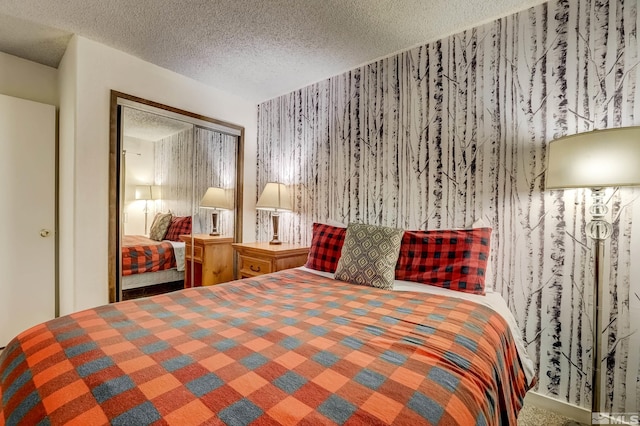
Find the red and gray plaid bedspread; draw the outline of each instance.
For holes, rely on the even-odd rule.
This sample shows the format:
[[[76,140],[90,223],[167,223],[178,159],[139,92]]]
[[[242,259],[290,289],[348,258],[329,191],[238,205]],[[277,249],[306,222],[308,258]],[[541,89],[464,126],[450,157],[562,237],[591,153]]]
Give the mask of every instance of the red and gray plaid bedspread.
[[[122,254],[122,276],[152,272],[170,269],[176,266],[176,261],[172,244],[166,241],[156,241],[143,236],[135,235],[123,235]]]
[[[10,343],[0,357],[0,424],[112,424],[135,425],[158,424],[359,424],[450,424],[473,425],[515,424],[527,386],[512,337],[504,320],[489,308],[455,298],[388,291],[342,283],[297,269],[211,287],[197,288],[105,306],[58,318],[25,331]]]

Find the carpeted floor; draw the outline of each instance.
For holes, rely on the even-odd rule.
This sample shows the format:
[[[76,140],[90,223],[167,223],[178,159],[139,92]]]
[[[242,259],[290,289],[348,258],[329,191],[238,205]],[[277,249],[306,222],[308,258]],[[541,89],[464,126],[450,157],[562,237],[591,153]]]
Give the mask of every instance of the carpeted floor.
[[[568,418],[559,415],[553,412],[535,407],[525,405],[518,416],[518,426],[538,426],[542,425],[549,426],[582,426],[584,425]]]

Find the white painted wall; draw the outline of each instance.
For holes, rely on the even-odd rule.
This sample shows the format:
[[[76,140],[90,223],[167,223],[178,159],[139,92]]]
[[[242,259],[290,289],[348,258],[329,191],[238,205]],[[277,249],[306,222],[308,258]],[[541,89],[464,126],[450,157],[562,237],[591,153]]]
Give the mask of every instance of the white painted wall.
[[[155,201],[135,200],[135,189],[137,185],[154,185],[154,142],[125,136],[123,141],[123,145],[126,152],[125,191],[123,205],[124,218],[123,219],[123,231],[124,235],[146,235],[156,212]],[[147,220],[147,228],[145,232],[145,205],[148,209]]]
[[[75,35],[68,47],[59,70],[61,98],[60,159],[60,232],[66,237],[60,241],[60,309],[62,314],[107,303],[108,299],[108,222],[109,124],[110,90],[115,90],[240,125],[245,127],[244,226],[243,235],[250,240],[255,233],[255,166],[257,107],[254,103],[197,82],[114,49]]]
[[[6,95],[48,104],[58,106],[58,71],[54,68],[32,62],[6,53],[0,52],[0,93]]]

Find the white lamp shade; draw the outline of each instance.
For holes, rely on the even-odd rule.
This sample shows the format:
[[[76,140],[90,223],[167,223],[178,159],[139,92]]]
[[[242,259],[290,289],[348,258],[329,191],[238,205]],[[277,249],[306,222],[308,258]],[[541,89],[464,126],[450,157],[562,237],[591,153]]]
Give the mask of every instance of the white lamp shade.
[[[222,188],[218,187],[209,187],[201,200],[200,205],[201,208],[221,209],[226,210],[232,208],[232,204],[230,201],[226,191]]]
[[[151,194],[152,200],[157,200],[161,199],[161,186],[157,185],[152,185],[151,188]]]
[[[148,185],[137,185],[135,188],[135,199],[138,200],[152,200],[152,186]]]
[[[626,127],[613,129],[599,130],[566,136],[550,142],[547,155],[548,161],[546,176],[546,189],[582,188],[597,188],[640,185],[640,127]]]
[[[257,202],[256,209],[277,211],[292,210],[293,206],[292,205],[291,197],[287,188],[284,184],[271,182],[266,184]]]

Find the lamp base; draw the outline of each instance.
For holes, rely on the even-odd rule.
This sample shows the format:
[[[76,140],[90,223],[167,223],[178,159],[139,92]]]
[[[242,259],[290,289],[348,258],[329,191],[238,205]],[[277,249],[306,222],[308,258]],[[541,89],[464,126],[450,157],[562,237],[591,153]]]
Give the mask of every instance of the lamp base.
[[[212,232],[208,235],[213,236],[218,236],[221,234],[218,230],[218,211],[214,209],[212,213]]]
[[[278,245],[283,243],[280,239],[279,241],[279,214],[277,211],[272,214],[273,235],[272,240],[268,243],[272,245]]]

